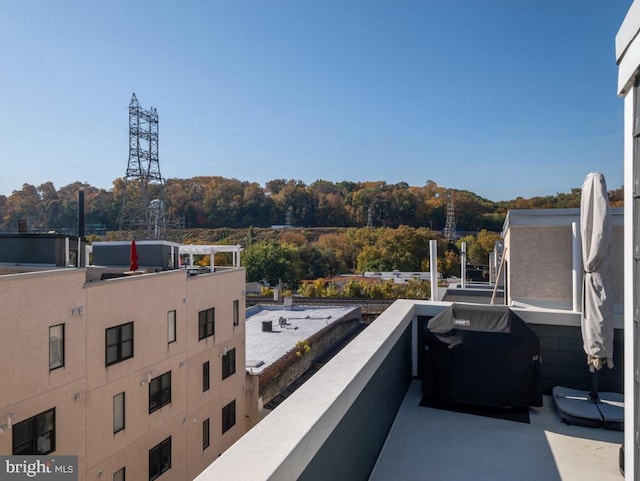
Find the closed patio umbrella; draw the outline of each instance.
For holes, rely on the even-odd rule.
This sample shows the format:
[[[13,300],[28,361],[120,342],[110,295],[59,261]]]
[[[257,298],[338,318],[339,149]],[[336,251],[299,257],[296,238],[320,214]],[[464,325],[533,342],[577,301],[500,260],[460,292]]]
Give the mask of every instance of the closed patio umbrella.
[[[554,401],[561,419],[567,423],[594,427],[603,426],[608,429],[623,430],[624,418],[623,394],[610,392],[602,393],[598,392],[598,371],[606,364],[609,368],[613,368],[614,319],[613,310],[614,301],[609,284],[609,268],[611,263],[612,229],[607,188],[604,176],[599,173],[589,173],[582,186],[580,216],[580,226],[583,268],[583,296],[581,320],[581,328],[583,343],[591,378],[591,387],[589,392],[565,387],[555,386],[552,391]]]
[[[611,259],[612,232],[610,219],[608,194],[604,176],[599,173],[589,173],[586,178],[582,188],[580,215],[583,269],[583,300],[581,322],[583,345],[592,374],[593,374],[591,396],[594,401],[597,397],[597,372],[605,363],[611,369],[613,365],[613,339],[614,335],[613,312],[613,301],[609,286],[609,270]]]

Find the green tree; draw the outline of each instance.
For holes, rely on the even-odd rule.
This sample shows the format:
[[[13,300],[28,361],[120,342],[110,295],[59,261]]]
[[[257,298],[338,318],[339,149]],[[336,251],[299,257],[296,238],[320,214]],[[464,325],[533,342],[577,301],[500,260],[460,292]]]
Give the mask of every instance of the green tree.
[[[333,233],[329,234],[322,234],[318,239],[315,246],[322,254],[323,258],[332,257],[334,261],[335,270],[333,274],[343,273],[352,271],[356,265],[356,258],[357,252],[352,240],[347,233]]]
[[[364,297],[365,290],[363,286],[362,282],[356,281],[351,279],[345,283],[342,293],[343,297],[348,298],[357,298]]]
[[[300,279],[300,266],[298,260],[298,252],[295,246],[288,244],[282,244],[275,242],[259,242],[247,247],[243,253],[242,260],[242,264],[246,269],[248,281],[259,281],[265,278],[272,285],[276,284],[281,280],[287,283],[291,286],[297,286]]]
[[[416,271],[421,270],[423,263],[429,259],[429,241],[438,237],[434,233],[424,228],[417,229],[404,225],[394,229],[387,229],[382,235],[376,245],[380,248],[381,254],[390,270],[411,271]]]
[[[209,224],[214,227],[240,227],[241,225],[244,194],[244,186],[238,179],[227,179],[220,177],[215,177],[209,185],[205,195],[204,206],[208,216]]]
[[[420,271],[429,261],[429,241],[438,237],[436,234],[425,228],[416,229],[408,226],[401,226],[396,229],[361,229],[361,233],[356,234],[356,245],[363,245],[357,257],[357,272],[374,271],[388,271],[392,270],[409,271]]]
[[[364,245],[357,256],[356,261],[357,265],[356,270],[359,273],[363,273],[367,271],[383,271],[390,270],[388,262],[383,258],[381,250],[376,246]]]
[[[489,255],[494,249],[495,243],[501,239],[500,233],[492,232],[482,229],[476,236],[470,235],[461,238],[456,241],[457,248],[461,249],[462,242],[466,242],[467,248],[467,259],[468,263],[476,265],[488,265],[488,259]]]
[[[445,250],[444,256],[438,259],[439,267],[439,272],[442,273],[443,277],[453,277],[451,276],[460,277],[460,261],[459,254],[452,249]]]
[[[6,206],[7,208],[7,214],[4,219],[4,222],[7,227],[14,230],[17,229],[17,221],[22,219],[27,220],[30,227],[39,229],[44,227],[42,223],[41,215],[42,209],[40,196],[35,186],[25,183],[20,190],[15,191],[8,197]]]

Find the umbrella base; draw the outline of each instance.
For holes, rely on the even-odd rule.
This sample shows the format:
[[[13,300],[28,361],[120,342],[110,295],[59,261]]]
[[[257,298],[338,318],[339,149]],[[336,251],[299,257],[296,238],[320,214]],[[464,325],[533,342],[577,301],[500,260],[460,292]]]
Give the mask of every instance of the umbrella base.
[[[590,399],[589,392],[563,387],[555,386],[552,391],[552,396],[559,416],[566,424],[590,427],[603,427],[610,430],[623,431],[624,419],[624,395],[617,393],[602,392],[598,394],[598,401],[594,403]]]

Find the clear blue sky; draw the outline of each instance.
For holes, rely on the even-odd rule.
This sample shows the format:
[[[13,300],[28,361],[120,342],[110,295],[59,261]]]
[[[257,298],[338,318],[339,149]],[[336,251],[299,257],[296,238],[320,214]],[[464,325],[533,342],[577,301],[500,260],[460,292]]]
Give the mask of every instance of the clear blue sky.
[[[26,183],[37,185],[50,180],[59,188],[77,180],[110,189],[115,178],[125,175],[128,153],[128,104],[134,91],[143,107],[157,107],[160,120],[160,165],[164,178],[216,175],[261,183],[277,178],[340,181],[382,180],[420,186],[430,179],[445,187],[469,190],[494,201],[566,192],[581,185],[588,171],[604,172],[610,190],[623,185],[622,100],[616,96],[614,37],[632,0],[353,0],[97,1],[5,0],[0,4],[0,166],[0,194],[8,195]]]

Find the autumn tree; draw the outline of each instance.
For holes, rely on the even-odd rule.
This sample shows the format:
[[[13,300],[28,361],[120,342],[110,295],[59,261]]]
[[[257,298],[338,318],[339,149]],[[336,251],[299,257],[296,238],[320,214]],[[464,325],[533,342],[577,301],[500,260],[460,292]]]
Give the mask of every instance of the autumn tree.
[[[407,226],[413,228],[425,227],[435,232],[441,231],[445,224],[448,197],[453,196],[456,207],[457,230],[478,231],[500,231],[507,212],[511,209],[578,207],[582,189],[574,188],[567,193],[494,202],[467,191],[446,188],[429,179],[422,185],[410,185],[406,182],[388,183],[384,181],[337,182],[318,180],[309,185],[300,180],[290,179],[275,179],[267,182],[264,187],[257,183],[215,176],[197,176],[186,179],[168,179],[164,187],[164,199],[171,218],[181,220],[187,228],[222,228],[265,227],[285,223],[290,212],[293,225],[309,227],[365,227],[370,220],[374,228]],[[27,219],[32,229],[71,229],[75,224],[77,190],[82,187],[85,191],[87,222],[113,227],[117,224],[125,187],[124,178],[116,178],[110,190],[95,188],[85,183],[75,182],[58,190],[50,181],[37,186],[27,184],[1,200],[0,229],[16,229],[18,219]],[[127,195],[125,207],[132,208],[141,202],[141,190],[138,184],[131,182],[126,188]],[[611,206],[622,207],[624,196],[621,188],[610,191]],[[153,184],[150,188],[150,198],[159,194],[160,185]],[[358,244],[358,250],[366,244]]]
[[[355,244],[362,246],[357,257],[357,272],[372,271],[389,271],[393,270],[408,271],[420,271],[427,265],[429,257],[429,240],[436,239],[437,235],[425,228],[416,229],[408,226],[401,226],[396,229],[360,229],[361,232],[354,236],[358,239]]]
[[[42,220],[40,215],[42,211],[41,200],[39,193],[36,187],[30,184],[25,183],[20,190],[13,191],[11,195],[8,197],[6,205],[7,213],[3,220],[6,227],[16,229],[18,220],[26,220],[31,227],[38,228],[43,228]]]
[[[319,237],[316,243],[316,248],[325,256],[331,255],[335,262],[335,267],[337,272],[352,272],[356,265],[357,250],[348,233],[336,233],[334,234],[324,234]]]
[[[300,279],[300,269],[298,251],[295,246],[288,244],[281,244],[277,242],[259,242],[247,247],[243,253],[242,260],[242,264],[246,269],[247,281],[259,281],[265,278],[271,285],[276,284],[280,281],[286,282],[291,286],[297,286]]]

